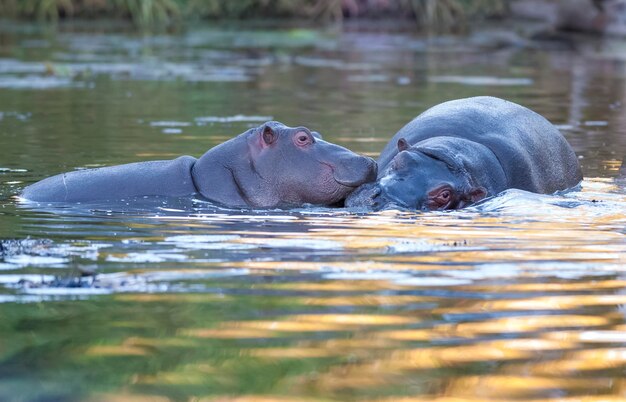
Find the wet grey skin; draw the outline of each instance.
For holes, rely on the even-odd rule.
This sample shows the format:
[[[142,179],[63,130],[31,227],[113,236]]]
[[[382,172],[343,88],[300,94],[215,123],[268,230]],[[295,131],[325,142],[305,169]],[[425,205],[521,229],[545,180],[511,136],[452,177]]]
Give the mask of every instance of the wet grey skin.
[[[300,206],[304,204],[329,205],[338,203],[359,186],[376,178],[377,168],[374,159],[356,154],[346,148],[324,141],[320,134],[303,127],[289,127],[279,122],[271,121],[249,130],[211,149],[198,159],[188,156],[182,156],[173,160],[143,162],[63,173],[43,180],[25,188],[20,196],[24,199],[39,202],[62,202],[69,203],[125,199],[142,196],[177,196],[198,195],[210,201],[226,206],[263,208]]]
[[[510,188],[514,188],[537,193],[550,194],[577,186],[583,180],[578,158],[559,130],[542,116],[520,105],[494,97],[474,97],[442,103],[424,112],[401,129],[384,148],[378,160],[379,171],[376,182],[365,184],[347,198],[345,203],[347,207],[364,207],[376,210],[389,209],[440,210],[461,208]]]

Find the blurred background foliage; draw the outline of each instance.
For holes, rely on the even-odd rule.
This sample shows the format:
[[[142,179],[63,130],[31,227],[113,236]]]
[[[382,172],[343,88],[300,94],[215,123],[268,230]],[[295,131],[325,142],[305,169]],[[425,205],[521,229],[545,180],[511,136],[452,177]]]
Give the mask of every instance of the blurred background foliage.
[[[384,18],[389,17],[413,19],[421,28],[438,29],[447,29],[460,26],[469,19],[480,18],[503,14],[506,10],[506,0],[0,0],[0,16],[7,18],[17,18],[32,19],[49,22],[55,22],[61,19],[80,18],[121,18],[130,20],[139,28],[172,24],[179,24],[196,19],[233,19],[278,18],[309,19],[319,22],[340,22],[347,18]]]

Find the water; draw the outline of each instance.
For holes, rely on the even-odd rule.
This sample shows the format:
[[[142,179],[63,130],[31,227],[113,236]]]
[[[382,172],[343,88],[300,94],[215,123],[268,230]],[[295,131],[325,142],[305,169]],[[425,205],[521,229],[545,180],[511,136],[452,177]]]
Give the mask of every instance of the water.
[[[422,37],[401,33],[284,30],[193,29],[181,34],[147,37],[93,27],[66,27],[54,34],[32,27],[0,25],[0,238],[22,239],[0,255],[0,400],[22,401],[361,400],[373,401],[470,400],[618,400],[626,398],[626,242],[626,189],[620,170],[626,150],[626,41],[579,39],[574,49],[567,43],[512,42],[503,46],[491,30],[467,37]],[[578,154],[586,178],[580,189],[553,197],[512,190],[470,209],[450,212],[413,213],[394,211],[375,213],[331,209],[267,210],[226,210],[196,200],[142,199],[113,206],[38,208],[17,203],[12,196],[29,183],[63,171],[184,155],[200,156],[205,150],[269,118],[321,131],[325,138],[374,157],[401,126],[430,106],[449,99],[486,94],[503,97],[528,106],[558,125]]]

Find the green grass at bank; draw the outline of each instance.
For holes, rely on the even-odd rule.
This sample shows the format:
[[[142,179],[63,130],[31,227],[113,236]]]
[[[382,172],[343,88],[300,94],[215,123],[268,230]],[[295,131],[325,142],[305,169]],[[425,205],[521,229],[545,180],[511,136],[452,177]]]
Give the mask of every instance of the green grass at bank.
[[[129,19],[138,27],[144,28],[157,25],[180,24],[190,20],[199,19],[303,18],[323,22],[339,22],[346,18],[365,17],[369,18],[388,17],[413,19],[420,28],[444,29],[461,24],[472,18],[504,13],[506,8],[504,0],[393,0],[377,3],[360,0],[156,0],[0,0],[0,15],[5,17],[54,22],[60,19],[81,18],[112,18]]]

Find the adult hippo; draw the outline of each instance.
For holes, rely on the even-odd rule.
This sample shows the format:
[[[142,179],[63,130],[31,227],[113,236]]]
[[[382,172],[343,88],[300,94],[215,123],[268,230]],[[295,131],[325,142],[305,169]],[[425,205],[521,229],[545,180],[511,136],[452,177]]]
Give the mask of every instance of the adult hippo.
[[[198,159],[188,156],[182,156],[173,160],[143,162],[63,173],[43,180],[25,188],[21,195],[24,199],[39,202],[64,202],[68,203],[124,199],[141,196],[184,196],[197,194],[206,199],[226,206],[264,208],[282,206],[296,206],[304,204],[329,205],[339,202],[361,184],[375,180],[376,174],[376,164],[373,159],[358,155],[340,146],[323,141],[320,135],[304,127],[288,127],[278,122],[271,121],[243,133],[211,149]]]
[[[376,183],[366,184],[350,195],[346,201],[346,206],[364,206],[378,209],[398,207],[422,210],[437,210],[461,208],[509,188],[515,188],[538,193],[552,193],[574,187],[583,179],[576,155],[558,129],[540,115],[520,105],[495,97],[474,97],[451,101],[435,106],[421,114],[400,130],[383,150],[378,160],[379,172]]]

